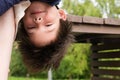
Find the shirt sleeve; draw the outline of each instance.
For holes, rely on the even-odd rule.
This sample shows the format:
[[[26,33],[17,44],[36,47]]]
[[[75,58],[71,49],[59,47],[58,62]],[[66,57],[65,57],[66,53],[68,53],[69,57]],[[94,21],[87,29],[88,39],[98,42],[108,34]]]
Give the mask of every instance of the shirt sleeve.
[[[8,9],[12,7],[16,4],[20,2],[20,0],[0,0],[0,16],[5,13]]]

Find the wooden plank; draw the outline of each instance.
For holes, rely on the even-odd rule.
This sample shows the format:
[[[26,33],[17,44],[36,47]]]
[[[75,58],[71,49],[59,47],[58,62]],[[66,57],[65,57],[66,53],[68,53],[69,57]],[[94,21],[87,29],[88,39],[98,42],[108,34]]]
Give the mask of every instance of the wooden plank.
[[[83,16],[83,23],[96,24],[104,24],[104,20],[101,18],[88,16]]]
[[[107,50],[120,49],[120,45],[115,43],[111,43],[111,44],[98,45],[95,46],[95,45],[91,47],[93,51],[98,51]]]
[[[107,75],[120,76],[120,70],[110,70],[100,69],[96,69],[92,68],[92,73],[98,75]]]
[[[82,17],[80,16],[72,15],[68,14],[67,17],[68,20],[74,23],[82,23]]]
[[[105,25],[98,25],[84,24],[74,24],[73,27],[72,32],[81,34],[82,33],[91,33],[94,34],[92,33],[97,34],[120,34],[120,27],[111,26]]]
[[[86,38],[93,39],[102,39],[107,42],[107,41],[111,41],[111,39],[113,43],[113,41],[116,42],[120,42],[120,35],[116,34],[115,35],[113,34],[114,35],[110,34],[109,35],[107,34],[91,34],[93,33],[89,34],[85,33],[87,34],[80,34],[74,35],[77,37],[82,40],[85,40]]]
[[[101,41],[104,42],[105,44],[120,44],[120,35],[109,35],[109,36],[103,36],[103,38],[101,38]],[[109,38],[106,38],[109,37]],[[111,38],[110,37],[111,37]]]
[[[90,16],[81,16],[75,15],[67,14],[67,17],[69,21],[80,23],[93,24],[101,24],[105,25],[103,24],[107,25],[111,25],[120,26],[120,19],[108,18],[102,18]]]
[[[120,35],[114,34],[116,35],[108,34],[110,35],[106,34],[76,34],[74,33],[76,41],[81,42],[87,42],[89,39],[89,43],[96,43],[94,42],[103,43],[101,42],[108,43],[120,43]]]
[[[93,76],[91,79],[92,80],[120,80],[120,79],[110,78],[108,78],[96,77]]]
[[[95,53],[91,54],[91,58],[94,58],[92,59],[97,58],[120,58],[120,51],[116,52],[110,52],[106,53],[108,52],[104,53]]]
[[[94,67],[120,67],[120,61],[93,61],[92,59],[91,64],[91,66]]]
[[[120,19],[107,18],[104,19],[104,24],[109,25],[116,25],[120,27]]]

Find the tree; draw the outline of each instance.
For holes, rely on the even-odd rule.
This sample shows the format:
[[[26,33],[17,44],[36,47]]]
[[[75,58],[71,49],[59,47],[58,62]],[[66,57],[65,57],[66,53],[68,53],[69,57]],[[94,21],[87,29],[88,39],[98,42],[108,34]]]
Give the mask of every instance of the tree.
[[[119,18],[120,14],[120,1],[118,0],[96,0],[96,1],[98,5],[97,7],[101,9],[100,10],[102,14],[106,14],[106,17],[113,18]]]
[[[62,8],[66,10],[68,14],[71,14],[83,16],[94,16],[101,17],[102,15],[99,9],[100,8],[95,7],[93,3],[92,4],[91,0],[83,0],[85,1],[81,3],[80,0],[68,0],[70,1],[66,0],[63,0],[63,4]]]

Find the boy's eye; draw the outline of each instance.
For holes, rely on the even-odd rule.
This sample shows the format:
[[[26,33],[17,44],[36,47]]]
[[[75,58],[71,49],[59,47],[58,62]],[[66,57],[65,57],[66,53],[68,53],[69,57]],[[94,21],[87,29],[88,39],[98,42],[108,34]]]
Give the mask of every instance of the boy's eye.
[[[47,24],[46,27],[48,27],[52,26],[52,24]]]
[[[34,29],[36,27],[28,27],[28,29]]]

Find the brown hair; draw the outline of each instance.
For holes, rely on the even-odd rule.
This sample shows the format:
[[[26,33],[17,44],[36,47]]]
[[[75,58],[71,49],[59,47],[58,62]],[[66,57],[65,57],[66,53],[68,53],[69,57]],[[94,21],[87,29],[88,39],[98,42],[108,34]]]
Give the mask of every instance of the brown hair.
[[[47,45],[43,47],[37,47],[32,44],[29,39],[29,35],[28,37],[27,33],[24,28],[23,20],[21,19],[20,23],[19,21],[19,26],[18,30],[17,39],[19,43],[19,48],[21,52],[24,64],[25,64],[29,71],[36,72],[38,72],[42,70],[48,70],[50,68],[54,68],[56,69],[59,65],[62,59],[66,52],[68,47],[71,43],[72,42],[74,41],[74,38],[71,32],[72,28],[72,24],[68,21],[60,20],[60,26],[56,40]]]

